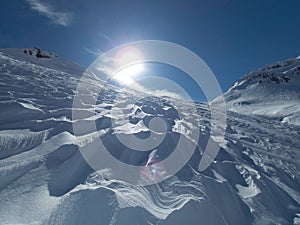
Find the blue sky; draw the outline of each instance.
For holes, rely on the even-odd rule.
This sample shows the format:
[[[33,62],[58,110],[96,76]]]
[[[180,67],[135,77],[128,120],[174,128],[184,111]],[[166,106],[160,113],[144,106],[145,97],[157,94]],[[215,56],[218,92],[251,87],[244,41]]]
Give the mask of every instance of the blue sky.
[[[188,48],[200,56],[210,67],[218,79],[224,92],[242,76],[254,69],[276,61],[298,56],[300,48],[300,0],[294,0],[279,1],[273,0],[233,0],[187,1],[183,0],[149,1],[143,0],[137,1],[91,0],[87,1],[81,0],[74,1],[70,0],[2,0],[0,4],[0,47],[30,47],[34,46],[51,51],[87,67],[95,58],[97,53],[106,51],[118,45],[134,41],[152,39],[174,42]]]

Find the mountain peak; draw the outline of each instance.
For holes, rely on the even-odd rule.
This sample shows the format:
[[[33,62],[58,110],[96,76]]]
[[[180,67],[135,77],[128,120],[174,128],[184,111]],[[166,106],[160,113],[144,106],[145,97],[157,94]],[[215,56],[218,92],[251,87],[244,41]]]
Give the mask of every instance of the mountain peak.
[[[279,119],[281,121],[300,125],[300,110],[299,106],[300,92],[300,57],[289,59],[273,63],[252,72],[251,72],[236,82],[224,95],[227,107],[228,110],[245,114],[266,116]],[[214,102],[218,102],[217,98]]]
[[[295,80],[297,80],[300,75],[300,55],[299,57],[282,61],[277,62],[263,67],[248,74],[235,83],[235,85],[231,88],[235,88],[243,84],[246,85],[245,82],[247,82],[247,85],[255,83],[274,83],[279,84],[283,82],[292,82]]]

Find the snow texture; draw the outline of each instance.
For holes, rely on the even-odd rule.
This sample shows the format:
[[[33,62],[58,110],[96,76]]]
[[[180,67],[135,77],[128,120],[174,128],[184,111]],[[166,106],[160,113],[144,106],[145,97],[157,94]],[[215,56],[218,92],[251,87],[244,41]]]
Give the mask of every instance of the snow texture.
[[[91,86],[89,96],[97,99],[97,106],[89,108],[98,113],[75,121],[72,120],[72,102],[78,82],[84,69],[51,53],[40,52],[48,57],[36,57],[37,49],[31,49],[34,53],[29,55],[29,49],[0,49],[0,60],[0,225],[16,224],[95,225],[142,225],[151,224],[168,225],[181,224],[198,225],[299,224],[300,218],[300,109],[299,105],[300,89],[300,58],[293,59],[271,65],[251,73],[236,83],[225,95],[229,111],[227,117],[228,123],[224,143],[219,143],[222,147],[213,164],[201,173],[197,170],[202,152],[197,149],[188,163],[174,176],[158,184],[149,186],[134,186],[119,180],[109,180],[105,178],[106,170],[94,172],[81,155],[78,148],[101,138],[112,154],[121,161],[133,164],[145,163],[150,153],[135,154],[125,149],[116,140],[115,134],[148,136],[149,130],[146,125],[150,118],[159,115],[166,120],[169,127],[170,140],[176,140],[177,135],[182,135],[191,142],[188,132],[191,126],[199,128],[200,133],[199,146],[205,146],[211,127],[216,125],[210,122],[210,108],[208,104],[179,101],[184,118],[180,120],[172,105],[174,99],[153,97],[142,99],[134,105],[126,104],[127,99],[137,95],[132,91],[118,93],[118,88],[103,84],[101,80],[91,75],[85,82]],[[80,135],[75,136],[72,129],[72,123],[86,124],[96,122],[98,132],[90,133],[82,128]],[[169,154],[176,142],[163,143],[164,151],[159,149],[157,154],[163,159]],[[116,93],[121,103],[113,117],[109,117]],[[196,104],[198,115],[190,115],[189,110],[192,104]],[[104,89],[100,97],[92,91],[100,86]],[[190,118],[198,117],[197,124],[189,124]],[[130,121],[130,132],[122,126]],[[115,129],[111,129],[112,120],[118,125]],[[218,133],[210,134],[217,141]],[[212,104],[218,104],[217,98]]]

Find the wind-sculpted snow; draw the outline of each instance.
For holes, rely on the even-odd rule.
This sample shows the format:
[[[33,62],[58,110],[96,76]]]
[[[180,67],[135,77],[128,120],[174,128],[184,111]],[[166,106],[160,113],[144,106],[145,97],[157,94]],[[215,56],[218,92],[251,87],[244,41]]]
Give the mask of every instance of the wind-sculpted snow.
[[[84,107],[72,108],[73,97],[77,94],[76,88],[83,70],[64,61],[59,65],[60,61],[56,58],[32,58],[28,55],[23,56],[23,50],[14,49],[0,53],[0,224],[56,224],[66,225],[85,224],[117,225],[152,224],[167,225],[182,224],[197,225],[299,224],[300,219],[300,152],[300,130],[298,126],[265,117],[241,114],[237,112],[228,112],[225,140],[220,142],[217,121],[211,121],[210,107],[218,106],[146,95],[130,90],[125,91],[102,81],[91,74],[84,82],[87,86],[86,99],[81,102]],[[186,165],[174,175],[159,183],[146,186],[134,185],[121,180],[107,178],[111,170],[94,171],[85,160],[79,149],[101,140],[112,156],[122,162],[131,165],[146,165],[153,156],[157,160],[163,160],[170,155],[181,134],[186,144],[192,143],[196,144],[196,149]],[[150,136],[149,121],[158,116],[166,121],[167,134],[155,151],[140,152],[129,149],[118,140],[118,135],[125,138],[137,137],[144,138]],[[198,165],[210,136],[222,147],[213,163],[205,171],[199,172]],[[190,133],[196,127],[199,131],[198,143]],[[74,121],[71,110],[80,112],[81,117]],[[73,131],[74,123],[82,129],[75,135]],[[94,123],[98,131],[91,132],[88,126]],[[97,105],[88,105],[88,98],[95,100]],[[294,61],[289,69],[294,71]],[[190,113],[195,106],[197,113]],[[243,86],[242,80],[237,87]],[[96,93],[101,86],[101,93]],[[141,177],[145,173],[141,170]]]
[[[189,200],[201,201],[205,195],[202,191],[202,186],[200,181],[194,180],[190,182],[182,181],[175,177],[156,185],[150,186],[138,186],[115,180],[107,180],[100,175],[106,171],[99,172],[94,174],[89,177],[84,185],[80,185],[71,192],[80,192],[86,190],[95,189],[95,190],[104,188],[111,191],[115,194],[118,208],[136,207],[140,207],[145,209],[157,218],[160,219],[164,219],[175,210],[178,210],[184,206]]]

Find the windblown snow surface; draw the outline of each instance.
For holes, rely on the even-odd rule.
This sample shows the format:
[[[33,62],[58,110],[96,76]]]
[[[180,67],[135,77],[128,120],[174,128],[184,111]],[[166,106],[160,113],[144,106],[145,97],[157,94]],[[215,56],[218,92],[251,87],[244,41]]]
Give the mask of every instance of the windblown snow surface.
[[[300,224],[300,152],[299,101],[300,91],[299,58],[278,63],[249,74],[234,85],[225,95],[229,110],[227,114],[227,127],[224,142],[220,143],[221,149],[213,164],[201,173],[197,170],[202,152],[197,149],[187,165],[174,176],[158,184],[149,186],[135,186],[119,180],[109,180],[105,178],[105,171],[93,171],[80,154],[79,147],[101,138],[107,147],[116,158],[125,162],[137,161],[136,157],[129,157],[127,152],[115,141],[115,132],[126,135],[145,135],[149,130],[145,123],[152,117],[158,114],[163,117],[169,125],[169,133],[175,141],[177,135],[182,135],[189,139],[188,131],[191,126],[198,127],[200,132],[199,146],[204,146],[211,129],[209,105],[201,103],[191,103],[177,100],[184,119],[178,120],[176,112],[172,106],[172,98],[147,97],[132,105],[126,105],[127,100],[136,96],[133,92],[118,92],[118,87],[104,86],[102,81],[92,75],[85,82],[91,86],[89,95],[97,99],[97,106],[91,106],[91,111],[96,109],[97,115],[72,121],[72,103],[79,80],[84,70],[79,66],[48,53],[49,58],[37,58],[34,51],[34,55],[25,54],[23,49],[2,49],[0,55],[0,224],[14,224],[109,225],[144,225],[149,224],[170,225],[181,224],[198,225],[243,225]],[[72,123],[88,123],[95,120],[98,131],[93,133],[82,131],[82,135],[75,136],[72,129]],[[109,117],[116,93],[124,108],[119,109],[122,114],[119,118]],[[192,104],[196,104],[199,119],[197,124],[189,124],[189,118],[196,116],[190,114],[188,109]],[[131,134],[122,128],[123,123],[131,123]],[[113,120],[118,120],[121,125],[112,131],[111,124]],[[101,98],[92,91],[102,85]],[[139,155],[139,161],[146,161],[149,154]],[[175,144],[171,141],[164,144],[165,149]],[[210,134],[218,141],[217,134]],[[178,129],[179,122],[184,129]]]

